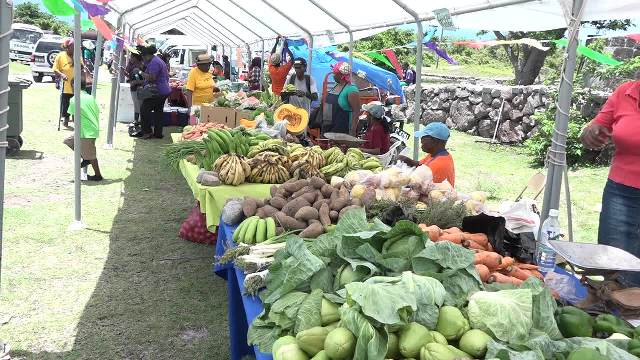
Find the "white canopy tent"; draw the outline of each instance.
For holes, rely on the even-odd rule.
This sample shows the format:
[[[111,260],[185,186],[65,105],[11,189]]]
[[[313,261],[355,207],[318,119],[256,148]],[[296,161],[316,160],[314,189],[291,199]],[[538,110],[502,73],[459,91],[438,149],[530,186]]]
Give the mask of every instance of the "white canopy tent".
[[[204,39],[211,43],[231,48],[247,47],[256,43],[271,40],[278,36],[306,38],[310,47],[349,42],[351,51],[353,40],[393,26],[415,23],[417,28],[416,41],[420,44],[423,37],[422,22],[435,19],[434,10],[447,8],[456,27],[508,31],[534,31],[569,27],[569,42],[558,103],[558,110],[547,186],[544,199],[543,219],[550,208],[558,208],[562,175],[565,170],[565,154],[566,132],[571,94],[578,26],[581,21],[640,18],[640,0],[603,1],[599,0],[455,0],[376,0],[301,0],[296,2],[271,0],[116,0],[109,3],[117,18],[117,30],[131,41],[139,34],[152,34],[175,27],[192,36]],[[6,109],[7,105],[8,47],[8,35],[10,31],[10,21],[2,21],[0,25],[0,146],[0,178],[4,179]],[[112,146],[117,104],[117,93],[124,56],[121,50],[117,57],[118,61],[117,74],[113,79],[111,91],[111,105],[108,129],[108,145]],[[420,106],[421,89],[422,47],[418,45],[417,50],[416,108]],[[76,189],[76,222],[80,220],[79,184]],[[419,129],[419,111],[414,111],[414,128]],[[6,0],[0,0],[3,9],[10,8]],[[418,156],[418,142],[415,142],[414,157]],[[80,184],[78,171],[75,183]],[[0,11],[4,19],[6,11]],[[0,187],[0,197],[4,193]]]

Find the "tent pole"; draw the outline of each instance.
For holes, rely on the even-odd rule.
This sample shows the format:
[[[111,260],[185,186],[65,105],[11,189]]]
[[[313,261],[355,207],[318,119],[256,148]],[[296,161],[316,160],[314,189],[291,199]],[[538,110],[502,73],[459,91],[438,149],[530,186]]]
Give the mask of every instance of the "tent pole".
[[[415,94],[414,124],[414,132],[418,132],[420,128],[421,110],[421,95],[422,91],[421,86],[422,73],[423,55],[423,48],[422,41],[424,36],[422,23],[417,12],[410,8],[401,0],[392,0],[406,12],[413,16],[416,21],[417,32],[416,33],[416,48],[417,52],[416,57],[416,75]],[[414,138],[414,144],[413,159],[418,160],[420,148],[420,140]]]
[[[94,69],[92,88],[92,96],[96,99],[97,90],[97,86],[99,74],[99,69],[102,62],[102,50],[104,42],[104,38],[99,30],[97,36]]]
[[[107,142],[104,146],[104,149],[113,149],[113,131],[111,127],[112,121],[115,117],[117,113],[116,102],[118,80],[119,76],[117,73],[119,69],[116,69],[116,74],[112,75],[111,93],[110,102],[110,108],[108,120],[107,138]],[[123,15],[119,15],[117,22],[117,28],[120,29],[122,25]],[[117,45],[115,50],[114,48],[114,52],[117,51]],[[119,67],[119,64],[114,64]]]
[[[349,25],[336,16],[327,9],[325,8],[315,0],[309,0],[310,2],[346,29],[349,34],[349,64],[352,71],[353,71],[353,46],[354,40],[353,33]],[[353,81],[353,79],[350,80]]]
[[[543,201],[543,206],[541,216],[541,222],[545,220],[548,216],[550,209],[559,209],[563,174],[566,170],[566,147],[567,133],[573,88],[574,75],[576,64],[576,51],[578,44],[578,36],[584,0],[573,0],[573,4],[571,14],[572,18],[569,24],[568,35],[568,43],[566,49],[566,59],[561,75],[561,81],[558,93],[557,107],[554,132],[547,159],[549,164]]]
[[[261,0],[263,2],[275,11],[304,32],[306,33],[309,38],[308,54],[307,69],[309,73],[311,73],[312,65],[313,46],[314,42],[313,36],[311,32],[294,20],[284,12],[277,8],[268,1],[266,0]]]
[[[262,75],[264,59],[265,47],[265,41],[263,38],[262,43],[261,50],[261,54],[260,58],[261,58],[260,77],[259,86],[260,84],[260,91],[264,91],[264,84],[262,80]],[[252,74],[248,74],[249,76]]]
[[[11,3],[3,0],[0,0],[0,273],[1,275],[2,261],[3,218],[4,204],[5,163],[7,146],[6,137],[7,133],[8,99],[9,88],[8,81],[10,58],[9,59],[11,29],[13,10]],[[0,342],[0,346],[4,344]]]
[[[81,10],[76,4],[74,18],[74,51],[73,60],[75,65],[73,69],[74,77],[73,85],[74,103],[74,159],[73,163],[74,175],[74,191],[75,195],[74,208],[74,221],[69,228],[71,230],[78,230],[83,228],[81,213],[81,155],[80,151],[81,147],[80,141],[81,123],[81,96],[82,88],[81,83],[82,71],[82,67],[76,64],[81,64],[82,59],[81,38]]]

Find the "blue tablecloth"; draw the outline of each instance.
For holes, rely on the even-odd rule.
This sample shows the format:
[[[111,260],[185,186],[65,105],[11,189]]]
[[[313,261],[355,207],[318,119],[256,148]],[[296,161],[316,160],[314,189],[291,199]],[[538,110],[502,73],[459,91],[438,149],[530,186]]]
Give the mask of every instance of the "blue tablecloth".
[[[231,360],[239,360],[246,356],[250,355],[255,356],[256,360],[272,360],[271,354],[262,353],[256,347],[252,347],[247,344],[247,333],[249,324],[262,312],[263,308],[261,301],[258,297],[244,295],[244,282],[245,276],[242,270],[241,271],[231,263],[220,266],[215,264],[213,269],[214,273],[227,281],[228,297],[228,316]],[[231,226],[220,220],[215,253],[217,257],[223,255],[227,248],[236,246],[232,239],[233,232],[237,226]]]

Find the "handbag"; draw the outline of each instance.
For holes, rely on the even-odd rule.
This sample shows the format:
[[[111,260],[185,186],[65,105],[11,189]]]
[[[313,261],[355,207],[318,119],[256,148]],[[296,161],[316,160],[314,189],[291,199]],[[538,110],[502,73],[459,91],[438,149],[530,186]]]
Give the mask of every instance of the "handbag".
[[[142,102],[143,101],[150,98],[159,96],[160,94],[159,90],[156,84],[145,84],[136,91],[138,99]]]

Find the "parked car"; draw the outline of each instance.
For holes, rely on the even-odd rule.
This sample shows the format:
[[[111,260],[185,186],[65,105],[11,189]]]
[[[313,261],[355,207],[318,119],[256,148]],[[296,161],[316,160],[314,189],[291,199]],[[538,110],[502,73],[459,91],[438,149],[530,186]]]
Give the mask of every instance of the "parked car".
[[[31,70],[34,81],[39,83],[42,82],[44,76],[49,76],[54,77],[54,73],[52,69],[57,54],[62,51],[63,37],[54,35],[44,35],[36,44],[35,49],[31,57]]]

